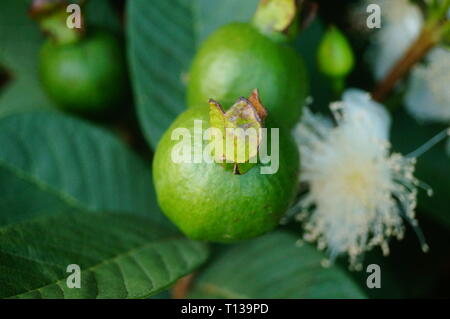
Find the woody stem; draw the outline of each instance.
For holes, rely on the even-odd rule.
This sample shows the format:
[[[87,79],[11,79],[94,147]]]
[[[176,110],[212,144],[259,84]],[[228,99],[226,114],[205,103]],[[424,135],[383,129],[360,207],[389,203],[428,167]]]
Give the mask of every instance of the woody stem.
[[[424,28],[418,37],[409,48],[405,54],[394,66],[387,75],[376,87],[371,94],[374,100],[381,101],[385,99],[401,78],[408,74],[412,67],[424,57],[434,45],[438,43],[439,39],[434,29]]]

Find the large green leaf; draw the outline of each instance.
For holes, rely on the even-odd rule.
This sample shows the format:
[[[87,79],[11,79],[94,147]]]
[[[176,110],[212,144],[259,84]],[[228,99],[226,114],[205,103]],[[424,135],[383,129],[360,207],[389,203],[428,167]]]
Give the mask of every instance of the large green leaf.
[[[341,270],[336,265],[329,268],[323,268],[320,263],[324,256],[314,248],[308,245],[299,248],[295,244],[298,237],[287,232],[278,231],[259,238],[240,244],[226,251],[208,265],[198,276],[190,296],[194,298],[364,298],[364,295],[353,281]]]
[[[207,249],[205,245],[191,241],[173,233],[145,218],[138,216],[114,214],[94,214],[79,212],[73,214],[62,214],[29,220],[18,224],[0,227],[0,298],[137,298],[144,297],[157,293],[172,284],[179,278],[191,272],[206,259]],[[71,288],[67,287],[67,267],[71,264],[77,264],[81,269],[81,288]]]
[[[161,0],[148,1],[144,0],[128,1],[128,46],[132,80],[140,123],[146,137],[150,144],[154,148],[162,134],[174,119],[184,108],[184,81],[190,61],[194,53],[195,41],[192,5],[189,0],[175,0],[171,1]]]
[[[196,26],[195,30],[196,34],[197,44],[201,44],[202,41],[219,27],[228,23],[239,21],[245,22],[250,21],[256,10],[259,0],[248,0],[244,1],[238,0],[198,0],[197,5],[195,8],[195,18]]]
[[[110,30],[116,33],[121,33],[121,25],[118,14],[111,5],[112,1],[106,0],[92,0],[86,2],[85,7],[83,8],[85,15],[85,20],[87,28],[93,28],[91,27],[106,29]]]
[[[44,213],[73,209],[134,213],[146,215],[159,220],[163,219],[156,203],[151,174],[150,163],[144,163],[113,136],[104,130],[97,128],[79,120],[53,112],[31,112],[6,116],[0,119],[0,194],[0,225],[24,219]]]
[[[140,123],[151,146],[155,148],[162,134],[179,113],[185,109],[185,88],[188,77],[189,66],[194,55],[196,46],[214,29],[227,22],[247,20],[251,15],[256,5],[256,0],[246,1],[229,0],[225,1],[217,0],[175,0],[171,1],[163,0],[134,0],[128,2],[128,54],[131,67],[132,79]]]

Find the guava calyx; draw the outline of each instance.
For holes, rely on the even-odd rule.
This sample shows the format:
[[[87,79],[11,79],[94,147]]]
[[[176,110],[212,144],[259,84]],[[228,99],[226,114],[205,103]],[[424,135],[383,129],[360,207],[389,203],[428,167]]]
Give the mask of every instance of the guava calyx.
[[[262,141],[262,128],[264,128],[264,120],[267,116],[267,111],[261,102],[258,90],[255,88],[249,98],[240,97],[232,107],[225,112],[219,103],[212,99],[209,100],[210,110],[210,127],[215,129],[213,133],[216,146],[214,150],[214,156],[217,163],[229,163],[233,164],[233,174],[240,175],[243,170],[238,166],[256,158],[259,147]]]

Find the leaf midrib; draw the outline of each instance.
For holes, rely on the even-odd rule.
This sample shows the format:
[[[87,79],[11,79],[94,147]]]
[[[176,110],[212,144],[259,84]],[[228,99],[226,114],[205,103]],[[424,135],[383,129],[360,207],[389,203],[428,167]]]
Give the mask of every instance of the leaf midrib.
[[[92,209],[83,203],[78,199],[74,197],[68,193],[62,192],[40,179],[36,176],[31,174],[28,172],[11,165],[2,159],[0,159],[0,167],[10,172],[15,176],[20,179],[34,186],[39,190],[53,195],[62,200],[66,204],[71,207],[79,209],[86,211],[91,211]]]

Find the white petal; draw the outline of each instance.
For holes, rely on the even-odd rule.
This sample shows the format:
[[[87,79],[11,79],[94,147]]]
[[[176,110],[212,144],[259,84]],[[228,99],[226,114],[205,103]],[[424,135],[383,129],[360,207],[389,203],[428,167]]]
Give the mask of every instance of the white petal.
[[[373,66],[375,78],[379,80],[385,77],[394,64],[401,58],[419,34],[423,24],[423,17],[419,8],[407,0],[380,0],[378,3],[381,8],[383,20],[381,29],[376,33],[374,42],[369,52],[368,57]]]
[[[362,253],[380,245],[387,254],[388,250],[387,239],[393,236],[401,237],[403,233],[402,211],[414,223],[414,212],[416,204],[416,180],[413,175],[414,159],[406,159],[399,154],[390,154],[388,140],[382,136],[387,136],[390,120],[389,115],[383,110],[383,106],[370,100],[368,94],[359,90],[349,90],[344,93],[344,100],[331,105],[337,125],[333,126],[321,117],[306,110],[303,119],[294,132],[297,139],[301,155],[301,180],[309,186],[308,192],[301,198],[296,206],[300,208],[298,219],[304,224],[304,241],[316,241],[319,249],[327,249],[330,259],[347,252],[351,265],[355,266]]]
[[[416,66],[413,71],[410,77],[408,90],[405,96],[405,100],[406,108],[412,116],[421,121],[428,122],[443,122],[445,123],[450,121],[450,50],[438,47],[432,50],[427,57],[427,63]]]
[[[376,135],[382,140],[388,140],[391,123],[391,116],[383,105],[372,100],[368,93],[359,89],[347,89],[343,95],[343,101],[346,105],[347,116],[351,117],[355,117],[355,121],[359,121],[364,126],[368,129],[373,130]]]

